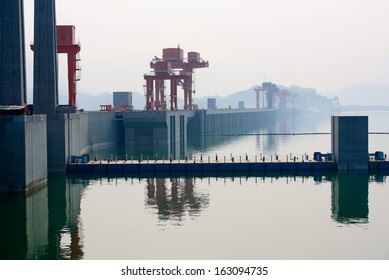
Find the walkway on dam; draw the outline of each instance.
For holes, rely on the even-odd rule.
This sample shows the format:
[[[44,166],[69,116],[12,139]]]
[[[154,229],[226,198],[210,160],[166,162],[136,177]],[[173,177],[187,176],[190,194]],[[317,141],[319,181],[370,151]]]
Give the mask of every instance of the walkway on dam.
[[[163,160],[145,160],[141,161],[137,160],[123,160],[113,161],[106,160],[102,161],[91,161],[87,163],[69,163],[67,170],[70,173],[122,173],[133,172],[137,173],[180,172],[233,172],[238,171],[259,172],[274,171],[272,172],[291,171],[337,171],[337,164],[333,161],[317,161],[313,160],[303,161],[291,161],[287,162],[283,161],[261,161],[257,162],[245,161],[233,162],[215,161],[173,160],[175,161]],[[379,161],[371,160],[369,163],[369,170],[389,170],[389,161]]]

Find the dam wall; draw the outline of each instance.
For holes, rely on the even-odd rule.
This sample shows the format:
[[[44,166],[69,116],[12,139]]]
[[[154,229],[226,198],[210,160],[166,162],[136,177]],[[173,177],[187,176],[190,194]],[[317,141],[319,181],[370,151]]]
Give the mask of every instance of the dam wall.
[[[79,113],[80,117],[80,154],[87,153],[92,149],[98,149],[111,146],[117,145],[122,143],[121,135],[123,135],[123,124],[122,119],[117,117],[117,113],[113,112],[102,112],[96,111],[94,112],[85,112]]]
[[[246,133],[257,128],[261,125],[266,124],[275,119],[277,114],[275,110],[259,110],[251,109],[237,110],[225,109],[223,110],[202,110],[196,111],[196,116],[190,120],[188,128],[191,134],[210,135],[222,135]]]
[[[277,125],[276,124],[277,118],[290,114],[290,109],[286,112],[279,110],[264,110],[246,109],[242,110],[230,109],[226,110],[202,110],[196,111],[196,115],[188,121],[188,139],[191,145],[197,149],[205,149],[211,146],[219,145],[240,134],[246,134],[259,129]]]
[[[117,145],[118,141],[118,128],[121,123],[115,120],[116,115],[112,112],[85,112],[81,113],[59,114],[47,115],[47,140],[50,144],[47,146],[48,166],[48,172],[66,172],[66,166],[71,155],[80,155],[84,153],[88,153],[91,149]]]
[[[23,116],[1,116],[0,119],[0,184],[0,192],[23,192],[28,191],[46,182],[47,180],[47,158],[46,119],[46,115]]]
[[[178,158],[184,156],[186,152],[187,139],[188,135],[188,120],[194,117],[196,113],[192,111],[144,111],[142,112],[129,112],[123,113],[124,139],[125,153],[137,157],[143,154],[152,156],[167,155],[173,158]]]
[[[276,110],[201,110],[191,111],[180,110],[176,111],[150,111],[118,113],[116,120],[120,123],[120,117],[123,118],[124,133],[121,133],[122,128],[118,127],[118,143],[124,142],[125,152],[129,157],[146,159],[146,157],[162,159],[160,158],[184,159],[188,154],[188,140],[195,139],[196,146],[203,147],[219,143],[226,140],[230,136],[247,133],[266,125],[270,125],[275,122],[278,114]]]

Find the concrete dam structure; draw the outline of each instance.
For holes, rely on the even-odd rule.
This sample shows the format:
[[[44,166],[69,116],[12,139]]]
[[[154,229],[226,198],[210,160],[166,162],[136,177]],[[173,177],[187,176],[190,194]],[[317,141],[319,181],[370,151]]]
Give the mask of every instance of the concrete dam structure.
[[[183,110],[135,112],[76,112],[75,108],[58,105],[57,46],[55,0],[36,0],[34,10],[34,104],[27,106],[26,95],[23,1],[4,0],[0,12],[1,18],[0,25],[1,29],[0,98],[0,161],[1,177],[0,192],[25,192],[46,183],[49,172],[65,172],[70,156],[75,156],[106,147],[122,147],[123,154],[139,157],[139,153],[165,155],[175,159],[184,157],[187,152],[187,140],[193,135],[208,135],[229,129],[228,133],[239,131],[243,132],[260,123],[267,123],[278,114],[275,110],[255,110],[251,111],[237,110],[221,111]],[[146,150],[138,149],[134,149],[140,145]],[[206,140],[200,145],[207,145]]]
[[[276,94],[283,94],[282,105],[276,110],[269,101],[268,108],[247,109],[227,110],[194,110],[191,98],[191,88],[185,90],[185,110],[177,110],[176,97],[177,79],[184,77],[190,85],[192,69],[209,65],[200,60],[198,52],[191,52],[192,59],[182,65],[181,49],[166,49],[165,60],[155,61],[155,70],[158,65],[168,67],[159,75],[145,75],[148,87],[146,111],[136,112],[127,111],[107,112],[77,112],[75,105],[62,106],[58,105],[57,46],[55,0],[35,0],[34,19],[34,106],[26,105],[26,90],[23,0],[5,0],[1,2],[0,17],[0,153],[0,192],[26,192],[46,183],[49,172],[66,172],[71,156],[77,156],[107,147],[119,148],[123,157],[141,160],[143,156],[174,160],[186,159],[188,155],[188,143],[192,138],[197,147],[207,147],[226,140],[226,136],[244,134],[276,123],[277,118],[284,118],[290,116],[291,110],[284,107],[289,94],[278,90],[273,84],[263,84],[263,88],[258,90],[257,97],[261,91],[267,95],[270,102]],[[368,136],[367,117],[348,119],[344,117],[332,117],[332,168],[366,170],[371,167],[368,154]],[[154,102],[153,82],[160,85],[167,72],[174,85],[171,97],[176,102],[172,102],[171,111],[166,111],[166,106],[160,106],[164,100],[160,87],[156,86],[160,94]],[[177,67],[186,73],[179,75],[164,71],[171,67]],[[218,169],[235,170],[237,165],[218,165]],[[290,165],[275,165],[267,168],[276,168],[283,166],[290,169]],[[309,164],[303,164],[300,168],[314,168]],[[380,162],[375,168],[385,168]],[[180,59],[175,62],[177,51]],[[174,51],[174,55],[170,58],[170,51]],[[184,165],[178,165],[177,169],[182,169]],[[204,164],[203,169],[211,166]],[[257,169],[265,165],[256,165]]]
[[[188,138],[201,135],[200,145],[213,145],[207,142],[208,135],[231,133],[247,133],[260,126],[273,122],[278,117],[286,113],[274,110],[230,110],[213,112],[205,110],[189,111],[181,110],[176,111],[109,112],[96,112],[62,113],[42,115],[11,117],[1,117],[0,122],[6,124],[1,126],[0,135],[5,140],[1,145],[6,152],[2,154],[1,162],[5,164],[10,157],[16,163],[10,167],[13,171],[9,173],[9,168],[3,168],[2,177],[7,179],[2,182],[1,191],[24,191],[29,190],[32,182],[16,180],[17,176],[8,176],[12,174],[22,174],[31,170],[36,177],[33,181],[40,182],[45,181],[48,172],[66,172],[70,156],[78,156],[92,151],[110,147],[122,147],[123,155],[137,159],[147,155],[158,155],[162,158],[183,159],[187,154],[187,148]],[[25,129],[20,123],[26,122],[26,131],[33,131],[33,134],[22,134],[17,131]],[[21,152],[18,154],[14,154],[15,149]],[[14,141],[15,137],[21,141]],[[26,175],[27,179],[32,176]],[[144,148],[139,150],[138,146]]]
[[[126,173],[130,174],[151,173],[176,173],[217,172],[229,174],[233,172],[253,172],[257,175],[266,172],[304,172],[345,170],[350,171],[389,170],[389,162],[380,156],[381,152],[376,152],[373,160],[369,158],[368,147],[368,118],[364,116],[333,116],[331,136],[332,140],[332,153],[324,155],[318,152],[314,152],[314,159],[302,158],[296,162],[296,158],[285,161],[281,161],[276,158],[249,158],[246,154],[246,158],[230,159],[214,157],[194,158],[183,157],[182,151],[185,151],[186,138],[192,133],[204,136],[200,139],[207,139],[211,135],[237,134],[251,131],[251,126],[238,125],[245,123],[260,125],[260,118],[268,124],[276,117],[279,111],[248,112],[244,114],[238,110],[233,113],[223,112],[198,111],[193,113],[188,123],[183,115],[160,112],[152,114],[139,115],[140,119],[134,122],[128,115],[126,123],[125,138],[130,138],[131,147],[137,144],[137,137],[140,137],[141,141],[146,141],[150,147],[157,148],[161,145],[169,152],[174,152],[168,148],[175,142],[180,151],[177,158],[171,157],[162,159],[157,157],[116,159],[100,160],[96,159],[89,161],[89,159],[71,160],[68,166],[68,172],[77,173]],[[136,127],[149,130],[148,137],[143,134],[137,135]],[[163,115],[159,122],[154,118],[159,115]],[[235,125],[231,123],[237,120],[241,121]],[[187,123],[193,125],[189,130]],[[177,124],[176,118],[181,119]],[[173,134],[177,138],[170,138]],[[259,118],[255,123],[254,118]]]
[[[22,191],[27,191],[45,183],[47,179],[46,124],[46,115],[25,116],[27,111],[26,102],[26,80],[25,57],[24,22],[23,0],[3,0],[0,6],[0,139],[0,191],[10,191],[17,192]]]
[[[59,114],[48,116],[47,127],[51,132],[48,136],[48,151],[48,172],[65,172],[70,156],[75,156],[87,153],[93,150],[109,147],[121,147],[122,155],[135,159],[148,156],[153,157],[158,154],[160,158],[184,159],[187,154],[187,143],[189,138],[195,135],[205,139],[210,135],[221,134],[248,133],[254,129],[274,121],[278,117],[286,113],[274,110],[231,110],[221,111],[217,113],[204,110],[190,111],[181,110],[177,111],[153,111],[131,112],[88,112],[69,114]]]

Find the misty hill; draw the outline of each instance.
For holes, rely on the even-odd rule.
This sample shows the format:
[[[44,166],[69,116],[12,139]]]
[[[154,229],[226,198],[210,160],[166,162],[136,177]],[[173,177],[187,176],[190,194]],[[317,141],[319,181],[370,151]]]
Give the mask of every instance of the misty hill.
[[[218,96],[212,96],[202,97],[198,98],[194,95],[193,103],[198,105],[200,109],[206,109],[207,107],[208,98],[215,98],[216,100],[217,108],[221,109],[230,107],[235,109],[238,108],[238,102],[243,100],[245,104],[245,108],[255,108],[256,104],[256,95],[254,89],[257,86],[254,86],[249,89],[242,91],[234,93],[224,97]]]
[[[113,95],[114,94],[105,92],[95,96],[87,95],[89,94],[81,93],[77,94],[77,102],[78,108],[83,109],[88,111],[95,110],[100,110],[100,105],[109,104],[113,104]],[[139,93],[133,91],[132,95],[133,101],[133,105],[135,109],[144,109],[145,105],[145,99],[143,95]]]
[[[251,109],[256,107],[256,94],[254,90],[258,85],[255,85],[246,90],[237,92],[224,97],[218,96],[197,97],[194,95],[193,103],[198,105],[200,109],[207,109],[207,102],[208,98],[216,98],[216,104],[219,109],[228,108],[230,107],[234,109],[238,108],[239,101],[243,101],[246,109]],[[321,110],[324,108],[328,108],[332,106],[332,101],[330,98],[320,95],[314,89],[304,88],[297,86],[293,86],[289,88],[282,86],[277,86],[282,89],[287,89],[296,94],[294,101],[294,108],[301,109]],[[99,110],[101,105],[106,104],[113,104],[113,97],[112,93],[105,92],[98,95],[91,95],[84,93],[77,93],[77,107],[88,111]],[[143,110],[145,106],[145,100],[144,95],[133,91],[133,104],[135,109]],[[61,92],[59,98],[59,104],[67,104],[68,97],[65,92]],[[178,96],[178,107],[183,108],[183,99]],[[28,95],[28,103],[32,104],[32,90]]]
[[[329,108],[333,106],[333,102],[330,98],[323,96],[317,93],[316,90],[297,86],[293,86],[289,88],[282,86],[277,86],[281,89],[286,89],[290,91],[295,94],[294,100],[294,108],[299,109],[303,109],[320,110]],[[216,98],[217,107],[220,109],[230,107],[234,109],[238,108],[239,101],[244,101],[245,108],[250,109],[256,107],[256,97],[255,88],[259,86],[257,85],[246,90],[231,94],[225,97],[216,96],[212,96],[199,98],[194,97],[194,103],[199,105],[199,108],[207,108],[207,98]],[[293,106],[291,103],[290,106]]]
[[[331,93],[324,95],[320,94],[314,89],[292,85],[291,87],[277,86],[282,89],[287,89],[296,94],[294,101],[294,107],[298,109],[323,110],[333,107],[333,102],[332,97],[338,96],[341,105],[354,105],[367,106],[371,107],[372,105],[389,106],[389,85],[361,85],[350,87]],[[207,98],[216,98],[217,107],[220,109],[225,108],[238,108],[239,101],[244,101],[245,108],[255,108],[256,104],[256,95],[254,89],[259,85],[255,85],[247,89],[228,95],[224,97],[220,96],[216,96],[198,97],[194,95],[193,103],[198,105],[200,109],[207,109]],[[97,96],[93,96],[83,93],[77,94],[78,106],[86,110],[99,110],[101,104],[112,104],[112,93],[103,93]],[[145,99],[143,94],[133,92],[133,104],[135,109],[144,109],[145,105]],[[67,100],[67,96],[61,94],[60,99],[60,104],[66,104]],[[178,107],[183,108],[183,100],[179,95],[178,100]]]
[[[333,96],[338,96],[341,105],[358,105],[363,106],[380,105],[380,106],[384,105],[389,106],[389,85],[355,85],[357,86],[348,87],[335,92],[329,93],[326,95]]]
[[[333,107],[334,103],[332,99],[317,93],[316,89],[304,88],[293,85],[289,90],[296,94],[294,100],[294,108],[298,109],[319,110],[326,110]]]

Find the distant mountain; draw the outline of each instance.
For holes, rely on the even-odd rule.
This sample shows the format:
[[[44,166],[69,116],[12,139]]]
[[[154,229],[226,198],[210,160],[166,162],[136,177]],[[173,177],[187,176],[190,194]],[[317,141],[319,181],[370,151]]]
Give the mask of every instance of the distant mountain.
[[[193,103],[198,105],[200,109],[206,109],[208,106],[208,98],[216,98],[217,108],[221,109],[226,108],[230,108],[234,109],[238,108],[239,101],[243,101],[245,108],[252,109],[256,107],[256,96],[255,89],[258,85],[255,85],[246,90],[240,91],[223,97],[219,96],[196,97],[194,94]],[[293,86],[290,88],[279,86],[282,89],[287,89],[296,94],[294,104],[295,108],[304,109],[318,109],[327,108],[333,106],[332,100],[330,98],[317,94],[316,90]],[[112,93],[105,93],[95,96],[91,96],[87,94],[80,93],[77,96],[78,107],[87,110],[98,110],[100,109],[99,105],[106,104],[112,104],[113,100]],[[135,109],[145,109],[145,100],[144,95],[133,91],[133,104]],[[179,97],[177,102],[179,108],[183,108],[183,99]],[[167,97],[168,103],[168,109],[170,106],[169,101],[170,97]]]
[[[316,90],[297,86],[286,87],[277,85],[281,89],[286,89],[290,91],[294,94],[294,104],[290,104],[288,105],[297,109],[306,109],[319,110],[325,108],[329,108],[333,106],[333,101],[329,98],[321,95],[316,92]],[[256,97],[255,88],[259,86],[257,85],[250,87],[249,89],[231,94],[225,97],[215,96],[211,96],[199,98],[194,98],[194,103],[199,105],[199,108],[207,109],[207,102],[208,98],[216,98],[216,104],[219,109],[232,107],[234,109],[238,108],[239,101],[243,101],[245,108],[249,109],[256,108]]]
[[[84,93],[81,93],[77,94],[77,102],[78,108],[83,109],[88,111],[95,110],[100,110],[100,105],[109,104],[113,104],[113,95],[114,94],[105,92],[106,93],[100,93],[102,94],[92,96]],[[145,105],[145,99],[143,95],[139,93],[133,91],[132,95],[133,101],[133,105],[135,109],[144,109]]]
[[[256,104],[256,94],[254,90],[255,86],[254,86],[246,90],[234,93],[224,97],[218,96],[209,96],[197,98],[198,97],[194,96],[193,103],[198,105],[200,109],[207,109],[208,105],[208,98],[215,98],[216,100],[217,108],[221,109],[226,108],[230,108],[230,107],[234,109],[238,108],[239,101],[244,101],[245,108],[255,108]]]
[[[363,106],[380,105],[380,106],[384,105],[389,106],[389,85],[381,85],[378,84],[374,85],[358,85],[350,87],[345,88],[338,91],[326,94],[327,95],[332,97],[337,96],[341,105],[358,105]]]
[[[332,99],[317,93],[315,89],[308,88],[304,88],[299,86],[293,85],[289,90],[295,94],[294,103],[294,108],[298,109],[313,110],[313,111],[320,110],[326,110],[333,107],[334,103]]]
[[[245,90],[230,94],[224,97],[218,96],[196,97],[196,95],[193,96],[193,103],[198,105],[200,109],[206,109],[208,106],[208,98],[216,98],[217,109],[228,108],[237,109],[240,101],[244,101],[244,107],[248,109],[252,109],[256,107],[256,96],[255,89],[259,85],[255,85]],[[281,89],[287,89],[295,94],[293,107],[300,109],[309,109],[318,110],[331,107],[333,103],[331,99],[317,93],[316,90],[297,86],[286,87],[282,86],[277,86]],[[83,109],[89,111],[93,111],[100,110],[100,105],[113,104],[113,97],[112,93],[105,92],[98,95],[91,95],[84,93],[77,93],[77,105],[79,109]],[[134,91],[132,94],[134,108],[142,110],[145,108],[145,99],[144,95]],[[67,94],[61,91],[59,98],[59,104],[67,104],[68,98]],[[183,98],[178,97],[178,107],[183,108]],[[32,89],[29,95],[28,103],[32,104]],[[167,95],[168,104],[167,104],[170,109],[169,97]]]

